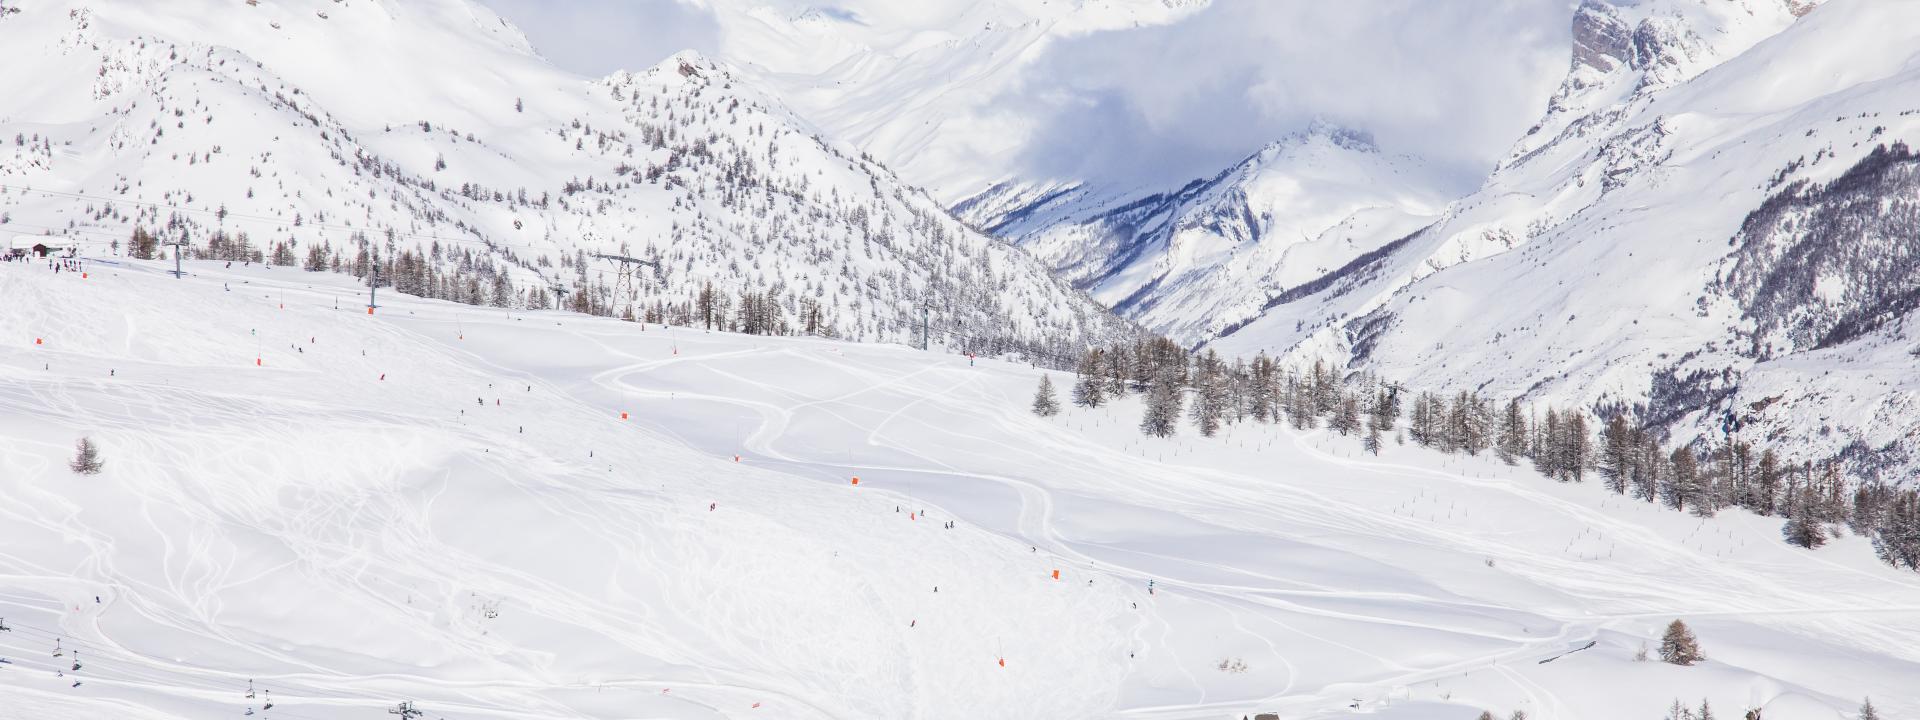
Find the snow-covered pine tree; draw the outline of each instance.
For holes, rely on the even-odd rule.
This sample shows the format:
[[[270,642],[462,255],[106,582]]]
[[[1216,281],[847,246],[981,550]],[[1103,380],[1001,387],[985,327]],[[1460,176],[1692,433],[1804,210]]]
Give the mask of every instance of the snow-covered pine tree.
[[[1516,465],[1519,458],[1527,455],[1527,420],[1518,399],[1513,399],[1508,403],[1500,424],[1499,439],[1496,447],[1498,455],[1502,461],[1509,465]]]
[[[1886,510],[1874,535],[1875,548],[1882,560],[1897,567],[1904,567],[1911,570],[1920,570],[1920,492],[1905,490],[1887,504]]]
[[[1217,433],[1227,408],[1227,386],[1218,354],[1210,350],[1205,354],[1194,357],[1193,381],[1195,396],[1190,415],[1202,436],[1211,437]]]
[[[1032,406],[1033,412],[1040,417],[1051,417],[1059,413],[1060,408],[1052,382],[1049,375],[1044,375],[1037,389]]]
[[[1782,480],[1782,473],[1778,456],[1772,448],[1764,448],[1760,456],[1754,490],[1756,495],[1754,508],[1755,512],[1764,515],[1772,515],[1778,511],[1780,488]]]
[[[1140,427],[1143,433],[1159,437],[1169,437],[1175,433],[1177,422],[1180,416],[1182,403],[1182,391],[1177,382],[1167,376],[1151,382],[1146,400],[1143,418]]]
[[[1374,416],[1368,416],[1366,423],[1366,434],[1363,442],[1365,451],[1375,456],[1379,455],[1382,445],[1382,438],[1380,425]]]
[[[1864,699],[1857,716],[1857,720],[1879,720],[1879,716],[1869,697]]]
[[[1660,486],[1667,475],[1664,452],[1657,439],[1650,433],[1644,433],[1638,449],[1639,458],[1634,479],[1635,496],[1650,503],[1657,499]]]
[[[1349,393],[1343,393],[1330,426],[1342,435],[1347,435],[1359,432],[1362,428],[1362,422],[1358,399]]]
[[[1575,411],[1569,413],[1566,432],[1566,446],[1564,452],[1564,470],[1573,482],[1583,482],[1585,470],[1591,462],[1591,443],[1585,413]]]
[[[1600,468],[1607,488],[1616,494],[1625,494],[1633,469],[1636,446],[1632,439],[1632,430],[1624,412],[1615,412],[1602,429]]]
[[[1674,449],[1669,458],[1669,471],[1662,487],[1662,497],[1669,508],[1682,511],[1686,510],[1691,501],[1698,478],[1697,460],[1694,452],[1690,447],[1682,446]]]
[[[1103,365],[1103,351],[1099,348],[1092,348],[1085,353],[1078,364],[1076,381],[1072,391],[1072,399],[1075,404],[1085,407],[1096,408],[1104,404],[1106,392],[1109,387],[1107,379],[1101,376]]]
[[[1787,541],[1795,545],[1809,549],[1818,548],[1827,542],[1826,532],[1816,513],[1816,503],[1811,488],[1801,487],[1795,493],[1800,496],[1789,504],[1789,518],[1782,531]]]
[[[1536,433],[1534,459],[1535,469],[1543,475],[1559,479],[1561,474],[1562,430],[1558,412],[1549,406],[1542,421],[1535,426]]]
[[[1676,619],[1670,623],[1663,635],[1659,653],[1663,662],[1676,665],[1689,666],[1704,659],[1701,654],[1697,639],[1690,629],[1682,620]]]
[[[104,461],[100,459],[98,448],[88,437],[82,437],[76,443],[76,455],[69,464],[71,471],[78,474],[90,475],[99,473],[104,468]]]

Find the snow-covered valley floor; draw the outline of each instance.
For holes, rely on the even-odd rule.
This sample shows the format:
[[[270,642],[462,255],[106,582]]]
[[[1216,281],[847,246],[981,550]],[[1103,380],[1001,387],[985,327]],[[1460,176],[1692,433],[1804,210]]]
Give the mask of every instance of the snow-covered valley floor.
[[[1285,717],[1471,718],[1523,709],[1534,719],[1660,718],[1671,701],[1708,699],[1726,717],[1763,704],[1767,720],[1843,717],[1869,694],[1886,717],[1920,717],[1920,576],[1883,566],[1855,536],[1810,552],[1780,542],[1778,521],[1730,511],[1707,521],[1483,459],[1451,457],[1391,441],[1380,457],[1362,455],[1357,439],[1259,424],[1232,425],[1220,438],[1143,439],[1137,398],[1042,420],[1027,409],[1041,370],[897,347],[670,329],[559,313],[509,312],[382,294],[376,314],[343,276],[195,263],[184,281],[163,273],[171,263],[98,260],[86,276],[0,262],[0,619],[0,718],[372,718],[409,699],[430,718],[1225,718],[1274,711]],[[1686,668],[1633,659],[1675,617],[1694,626],[1709,661]],[[83,477],[65,467],[79,436],[100,445],[106,470]]]

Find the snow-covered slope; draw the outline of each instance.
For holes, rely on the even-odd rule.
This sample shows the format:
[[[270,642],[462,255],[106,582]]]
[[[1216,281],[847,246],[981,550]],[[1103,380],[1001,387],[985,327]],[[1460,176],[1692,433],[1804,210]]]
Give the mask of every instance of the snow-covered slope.
[[[183,281],[164,274],[172,263],[105,259],[56,275],[42,263],[0,263],[0,620],[0,716],[129,720],[242,717],[326,720],[377,717],[406,700],[430,718],[1231,718],[1271,711],[1293,719],[1471,720],[1482,710],[1553,720],[1657,719],[1672,700],[1709,701],[1725,717],[1761,707],[1769,720],[1833,720],[1870,695],[1887,718],[1920,714],[1920,582],[1875,560],[1857,536],[1808,552],[1778,541],[1779,521],[1732,510],[1704,520],[1478,458],[1391,444],[1372,458],[1353,439],[1259,423],[1232,424],[1218,437],[1141,438],[1137,398],[1041,420],[1026,410],[1041,370],[887,346],[677,330],[548,311],[507,311],[400,297],[372,316],[333,300],[356,289],[344,276],[190,260]],[[1694,626],[1709,661],[1691,668],[1632,660],[1675,617]],[[75,476],[64,464],[83,435],[102,448],[103,473]]]
[[[297,257],[322,244],[346,254],[412,248],[487,280],[508,271],[517,297],[557,286],[594,295],[595,306],[681,311],[708,282],[730,299],[746,292],[773,295],[790,323],[816,308],[833,334],[864,340],[916,340],[923,305],[932,309],[933,322],[972,349],[1001,352],[1127,331],[1023,253],[968,229],[872,159],[843,149],[726,66],[689,53],[642,72],[586,81],[546,66],[507,23],[466,0],[410,2],[59,2],[10,3],[0,29],[11,63],[0,79],[0,211],[13,233],[69,233],[101,243],[127,237],[132,222],[189,234],[198,245],[215,229],[249,233],[255,248],[295,242]],[[635,294],[618,299],[615,266],[589,257],[594,252],[658,259],[664,276],[640,275]]]
[[[1858,474],[1901,481],[1913,466],[1914,396],[1897,354],[1910,346],[1914,162],[1895,142],[1919,138],[1920,4],[1843,0],[1820,5],[1759,0],[1734,3],[1670,0],[1617,7],[1589,2],[1576,18],[1576,63],[1547,117],[1479,192],[1454,204],[1440,222],[1390,252],[1332,274],[1213,344],[1225,352],[1274,347],[1340,355],[1419,385],[1610,407],[1638,407],[1649,422],[1672,425],[1680,440],[1734,431],[1809,461],[1844,454]]]
[[[1307,131],[1275,142],[1214,178],[1195,181],[1175,191],[1120,198],[1081,185],[1045,189],[1008,183],[958,204],[955,212],[995,235],[1012,240],[1052,265],[1061,275],[1119,313],[1184,343],[1198,343],[1256,315],[1270,297],[1324,274],[1434,221],[1451,197],[1417,158],[1383,153],[1366,134],[1319,122]]]

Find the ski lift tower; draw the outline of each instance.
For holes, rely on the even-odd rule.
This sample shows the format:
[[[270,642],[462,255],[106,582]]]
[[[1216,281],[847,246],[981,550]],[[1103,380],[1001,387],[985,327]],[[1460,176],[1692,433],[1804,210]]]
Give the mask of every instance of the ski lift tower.
[[[184,273],[181,266],[181,256],[184,248],[189,244],[184,234],[177,238],[161,244],[173,247],[176,263],[176,270],[171,272],[179,279],[184,277]]]
[[[389,708],[389,714],[400,716],[401,720],[415,720],[423,716],[424,712],[416,708],[412,701],[404,701]]]
[[[615,287],[615,298],[626,298],[630,309],[633,301],[632,296],[634,292],[633,276],[639,266],[651,267],[656,278],[663,278],[664,274],[661,265],[656,261],[626,256],[595,253],[591,256],[597,259],[606,260],[617,264]]]

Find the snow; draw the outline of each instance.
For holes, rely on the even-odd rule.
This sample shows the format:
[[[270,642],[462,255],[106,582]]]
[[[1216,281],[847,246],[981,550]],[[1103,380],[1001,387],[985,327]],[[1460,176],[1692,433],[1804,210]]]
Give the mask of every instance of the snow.
[[[1717,4],[1664,0],[1628,5],[1588,2],[1581,12],[1614,16],[1630,30],[1645,33],[1655,52],[1621,57],[1608,69],[1578,62],[1538,128],[1517,143],[1512,156],[1478,191],[1452,203],[1440,219],[1401,249],[1311,296],[1269,308],[1261,317],[1208,343],[1223,353],[1247,355],[1257,351],[1337,358],[1413,386],[1578,407],[1633,407],[1683,402],[1656,396],[1656,378],[1701,372],[1770,389],[1736,390],[1749,401],[1784,392],[1789,398],[1755,420],[1770,432],[1753,435],[1798,461],[1824,460],[1850,444],[1877,449],[1913,433],[1910,420],[1878,424],[1871,418],[1895,418],[1915,402],[1905,383],[1841,385],[1824,377],[1846,358],[1880,356],[1871,345],[1852,345],[1820,362],[1777,362],[1744,352],[1753,321],[1717,282],[1728,272],[1743,220],[1779,189],[1772,179],[1830,182],[1882,144],[1913,139],[1920,130],[1910,98],[1920,78],[1914,59],[1920,4],[1875,2],[1793,3],[1758,0]],[[1671,430],[1675,442],[1724,439],[1718,420],[1741,407],[1731,398],[1699,409]],[[1819,298],[1829,304],[1858,293],[1866,279],[1834,276],[1820,280]],[[1880,478],[1899,483],[1912,477],[1912,460],[1897,458]],[[1815,406],[1853,408],[1849,414],[1799,412]]]
[[[276,702],[265,718],[367,718],[405,699],[442,718],[1057,717],[1224,718],[1265,711],[1306,719],[1346,716],[1461,719],[1524,708],[1535,719],[1658,717],[1673,699],[1709,699],[1728,714],[1764,704],[1768,719],[1832,718],[1870,695],[1890,718],[1920,713],[1920,577],[1879,565],[1856,536],[1809,553],[1779,541],[1778,521],[1731,511],[1706,521],[1480,459],[1391,444],[1380,458],[1363,456],[1355,439],[1262,425],[1231,425],[1220,438],[1143,439],[1136,399],[1041,420],[1026,410],[1042,370],[892,346],[712,333],[559,313],[484,309],[383,293],[375,314],[342,275],[189,262],[185,280],[165,274],[171,263],[92,258],[85,278],[36,263],[0,263],[0,563],[1,706],[27,717],[179,718],[242,713],[249,678]],[[1709,661],[1690,669],[1631,659],[1676,616],[1696,627]],[[78,477],[63,464],[83,434],[103,448],[104,473]],[[80,651],[84,669],[54,678],[54,639]]]
[[[1364,134],[1320,121],[1308,130],[1277,141],[1215,177],[1169,191],[1138,195],[1075,187],[999,186],[956,207],[961,216],[1024,248],[1116,312],[1186,345],[1203,342],[1261,314],[1268,300],[1430,224],[1442,214],[1449,199],[1467,188],[1452,188],[1419,158],[1384,153]]]
[[[963,226],[930,197],[902,183],[892,171],[820,132],[729,65],[686,52],[642,71],[589,80],[557,70],[538,57],[513,27],[469,0],[345,4],[315,0],[256,5],[196,0],[187,3],[49,2],[7,16],[0,37],[20,54],[0,87],[0,230],[70,235],[101,244],[127,238],[135,224],[188,232],[197,246],[216,230],[249,233],[256,248],[280,242],[348,248],[358,235],[378,240],[393,232],[396,248],[478,252],[480,272],[510,272],[517,294],[557,287],[614,290],[616,269],[586,256],[602,253],[658,259],[665,273],[641,284],[641,304],[688,302],[709,283],[730,298],[746,291],[775,293],[790,319],[812,302],[840,337],[899,342],[918,335],[922,306],[939,305],[943,329],[975,337],[1000,336],[1036,343],[1116,336],[1130,331],[1025,254]]]

